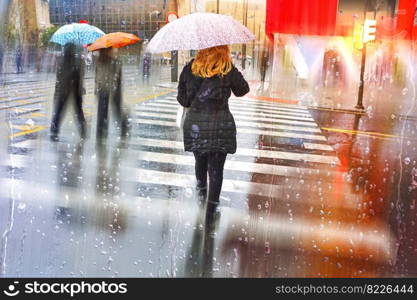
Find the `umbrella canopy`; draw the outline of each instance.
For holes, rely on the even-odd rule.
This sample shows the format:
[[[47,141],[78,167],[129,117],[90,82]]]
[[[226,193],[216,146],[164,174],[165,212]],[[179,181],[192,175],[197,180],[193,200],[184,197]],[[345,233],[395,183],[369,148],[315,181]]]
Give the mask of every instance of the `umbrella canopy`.
[[[96,41],[100,37],[106,34],[98,28],[94,26],[84,23],[71,23],[73,24],[68,24],[61,27],[54,33],[50,41],[58,44],[63,45],[70,43],[78,45],[83,45],[90,44]]]
[[[128,33],[119,32],[115,32],[115,33],[106,34],[98,39],[91,45],[88,48],[89,51],[93,51],[105,48],[109,48],[111,47],[116,48],[120,48],[129,45],[137,43],[140,40],[136,35]]]
[[[246,27],[229,16],[222,15],[211,13],[193,13],[169,23],[159,30],[151,40],[146,50],[153,53],[158,53],[167,52],[175,50],[199,50],[222,45],[226,45],[246,43],[256,38]]]

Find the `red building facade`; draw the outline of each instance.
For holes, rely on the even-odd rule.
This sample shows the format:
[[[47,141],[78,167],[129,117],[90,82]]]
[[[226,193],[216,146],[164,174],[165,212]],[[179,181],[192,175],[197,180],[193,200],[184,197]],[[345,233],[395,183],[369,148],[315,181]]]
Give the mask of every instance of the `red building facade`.
[[[267,0],[266,31],[269,37],[272,38],[274,33],[281,33],[303,35],[334,36],[332,35],[348,36],[352,34],[355,20],[355,16],[341,18],[339,14],[339,6],[343,0]],[[396,13],[394,17],[390,16],[381,16],[377,17],[379,34],[385,38],[392,37],[404,39],[410,39],[417,36],[417,25],[415,21],[416,9],[416,0],[398,0],[396,3]],[[363,17],[363,9],[359,4],[357,17]]]

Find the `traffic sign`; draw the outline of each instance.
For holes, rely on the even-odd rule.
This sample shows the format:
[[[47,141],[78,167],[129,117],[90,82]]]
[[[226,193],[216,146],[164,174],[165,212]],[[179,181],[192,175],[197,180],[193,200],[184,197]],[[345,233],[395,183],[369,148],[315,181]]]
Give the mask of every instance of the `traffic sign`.
[[[370,41],[372,41],[376,39],[376,20],[366,19],[364,25],[363,38],[363,42],[366,43]]]

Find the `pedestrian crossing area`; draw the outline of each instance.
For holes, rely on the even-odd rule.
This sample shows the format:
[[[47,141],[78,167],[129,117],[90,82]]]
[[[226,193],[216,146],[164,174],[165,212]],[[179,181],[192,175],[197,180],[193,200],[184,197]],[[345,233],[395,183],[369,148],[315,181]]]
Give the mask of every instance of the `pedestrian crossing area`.
[[[112,240],[120,238],[115,232],[117,226],[130,227],[125,241],[119,243],[126,249],[132,249],[132,239],[138,245],[147,245],[153,242],[169,254],[157,264],[143,267],[149,274],[164,265],[170,265],[172,249],[179,245],[180,251],[186,251],[193,230],[191,225],[199,209],[195,192],[194,155],[183,150],[182,133],[175,122],[178,106],[175,92],[133,105],[130,110],[131,130],[128,139],[121,139],[113,123],[108,138],[103,144],[95,140],[93,124],[89,124],[91,135],[86,141],[80,142],[72,124],[63,128],[60,142],[51,142],[46,131],[33,135],[12,139],[0,149],[0,199],[12,208],[9,213],[10,220],[20,214],[34,220],[39,217],[53,219],[49,245],[62,240],[65,248],[77,250],[81,246],[95,253],[98,231],[94,229],[100,226],[106,230],[110,227]],[[383,227],[366,227],[357,225],[358,207],[363,200],[361,195],[352,191],[345,168],[306,107],[256,100],[249,97],[237,98],[233,97],[228,101],[237,126],[237,152],[227,157],[220,203],[221,211],[221,230],[215,240],[217,257],[227,256],[230,251],[245,252],[239,241],[249,241],[251,249],[262,255],[267,251],[275,254],[284,249],[318,254],[316,240],[327,258],[339,260],[339,252],[346,256],[352,248],[372,257],[372,261],[391,259],[391,236]],[[126,262],[120,269],[122,274],[137,275],[131,263],[138,254],[130,252],[117,256],[116,260]],[[63,223],[67,223],[70,236],[69,243],[66,232],[54,236]],[[277,262],[276,256],[269,255],[269,264],[286,266],[287,262]],[[105,271],[93,267],[88,274],[106,275]],[[105,252],[115,251],[115,243],[111,242]],[[102,254],[92,254],[92,260],[99,260]],[[220,262],[216,262],[216,267],[227,272]],[[175,257],[176,263],[182,264],[184,259]],[[172,237],[185,240],[180,243],[174,242]],[[141,260],[147,254],[140,254]],[[241,276],[249,275],[242,271]]]
[[[29,74],[22,74],[9,79],[5,82],[0,83],[0,112],[9,126],[7,130],[10,138],[26,138],[29,134],[39,132],[48,128],[52,109],[56,76],[54,73],[42,73],[40,74],[33,73]],[[130,66],[125,68],[123,76],[124,80],[124,103],[129,104],[136,103],[145,96],[147,97],[154,88],[148,82],[144,82],[138,74],[140,71]],[[91,74],[85,77],[84,85],[86,93],[84,97],[84,114],[88,121],[92,119],[96,110],[96,96],[94,93],[94,82]],[[162,90],[166,94],[166,90]]]
[[[99,170],[105,165],[117,173],[118,189],[127,197],[173,198],[181,200],[192,201],[195,186],[194,167],[194,156],[183,151],[182,134],[176,124],[176,114],[179,107],[174,93],[137,104],[131,109],[131,120],[134,125],[128,141],[121,141],[116,132],[111,133],[105,161],[97,158],[94,136],[85,143],[82,155],[81,170],[72,167],[79,154],[73,152],[77,144],[64,141],[55,145],[48,140],[46,134],[40,139],[18,140],[10,145],[7,159],[2,160],[3,169],[2,174],[3,197],[7,197],[7,186],[10,186],[10,179],[23,181],[34,182],[38,189],[48,190],[48,186],[58,184],[72,188],[75,194],[80,187],[88,193],[92,192]],[[243,208],[253,199],[284,201],[306,204],[307,203],[354,207],[357,199],[355,195],[346,190],[336,200],[331,185],[344,183],[346,175],[334,150],[326,142],[326,138],[322,133],[306,107],[281,104],[251,99],[247,97],[240,98],[231,97],[230,108],[236,122],[238,135],[238,146],[236,154],[228,156],[225,166],[224,182],[221,197],[222,205]],[[116,163],[111,160],[115,151],[119,157]],[[65,182],[61,181],[63,177],[67,178]]]

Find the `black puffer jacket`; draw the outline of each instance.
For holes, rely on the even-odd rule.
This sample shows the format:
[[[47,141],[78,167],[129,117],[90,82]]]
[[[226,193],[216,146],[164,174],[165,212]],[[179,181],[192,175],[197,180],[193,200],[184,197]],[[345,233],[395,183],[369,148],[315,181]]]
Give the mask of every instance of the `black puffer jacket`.
[[[228,102],[232,91],[237,98],[243,96],[249,92],[249,86],[239,71],[235,67],[225,76],[217,76],[205,79],[193,75],[191,69],[192,61],[184,67],[181,74],[178,89],[178,95],[177,100],[182,106],[190,108],[185,118],[183,129],[185,151],[198,152],[206,152],[219,151],[227,153],[236,153],[236,126],[232,115],[229,109]]]

